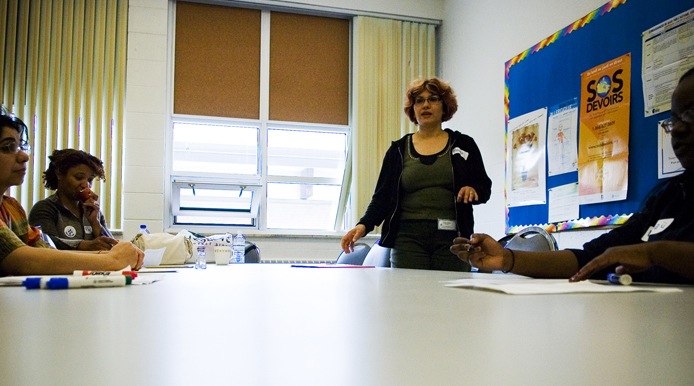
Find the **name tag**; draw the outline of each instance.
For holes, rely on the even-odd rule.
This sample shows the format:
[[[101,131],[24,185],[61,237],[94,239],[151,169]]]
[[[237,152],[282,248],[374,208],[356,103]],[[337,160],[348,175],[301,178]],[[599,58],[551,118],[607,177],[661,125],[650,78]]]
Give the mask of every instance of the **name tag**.
[[[442,219],[438,219],[438,230],[455,231],[456,229],[456,224],[455,220]]]
[[[651,235],[660,233],[669,227],[674,220],[675,219],[669,218],[667,219],[662,219],[657,222],[654,226],[648,228],[642,237],[642,241],[646,242],[649,240],[649,236]]]

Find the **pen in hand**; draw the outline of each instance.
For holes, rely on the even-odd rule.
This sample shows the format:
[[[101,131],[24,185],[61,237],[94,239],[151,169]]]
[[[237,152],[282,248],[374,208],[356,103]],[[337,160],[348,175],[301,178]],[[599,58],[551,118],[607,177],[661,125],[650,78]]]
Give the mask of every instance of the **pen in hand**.
[[[619,275],[614,273],[611,273],[607,275],[607,281],[612,284],[628,285],[632,284],[632,278],[630,275],[626,274]]]

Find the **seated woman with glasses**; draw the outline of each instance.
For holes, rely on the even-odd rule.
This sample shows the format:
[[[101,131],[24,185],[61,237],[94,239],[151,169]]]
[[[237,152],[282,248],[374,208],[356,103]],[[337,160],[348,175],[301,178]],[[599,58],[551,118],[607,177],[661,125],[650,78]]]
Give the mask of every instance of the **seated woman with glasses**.
[[[22,183],[26,174],[29,157],[28,134],[26,126],[20,119],[5,113],[4,108],[0,115],[0,191],[4,193],[0,198],[0,276],[13,275],[37,275],[70,274],[75,270],[120,270],[129,266],[133,269],[141,268],[145,254],[130,242],[119,242],[108,252],[91,252],[56,250],[41,240],[40,230],[28,225],[26,213],[17,200],[5,194],[11,186],[16,186]]]
[[[604,279],[611,273],[633,275],[633,280],[646,282],[694,284],[694,67],[681,77],[671,97],[671,119],[662,126],[670,134],[672,147],[676,156],[685,170],[682,174],[664,181],[656,186],[645,200],[640,210],[623,225],[585,244],[582,249],[574,249],[546,252],[530,252],[505,249],[494,239],[484,234],[474,234],[470,238],[458,237],[449,249],[461,259],[481,269],[511,271],[518,274],[536,277],[568,278],[572,281],[581,281],[589,278]]]
[[[103,162],[98,158],[81,150],[69,149],[55,150],[49,158],[50,162],[48,168],[43,174],[43,178],[46,189],[55,190],[54,194],[34,204],[29,213],[29,223],[34,226],[40,226],[43,233],[50,237],[58,249],[99,250],[109,250],[118,242],[107,229],[105,217],[99,207],[98,197],[91,189],[94,179],[105,180]]]
[[[469,265],[449,253],[450,242],[457,234],[469,235],[474,231],[473,205],[487,202],[491,194],[491,181],[486,172],[481,154],[473,138],[458,131],[443,128],[443,123],[452,118],[458,107],[455,93],[449,84],[437,78],[413,80],[405,95],[404,112],[410,121],[417,125],[416,132],[408,134],[393,143],[386,152],[372,199],[365,214],[354,228],[341,239],[342,249],[347,253],[353,250],[355,242],[383,223],[379,245],[391,248],[391,267],[404,268],[457,271],[470,271]]]

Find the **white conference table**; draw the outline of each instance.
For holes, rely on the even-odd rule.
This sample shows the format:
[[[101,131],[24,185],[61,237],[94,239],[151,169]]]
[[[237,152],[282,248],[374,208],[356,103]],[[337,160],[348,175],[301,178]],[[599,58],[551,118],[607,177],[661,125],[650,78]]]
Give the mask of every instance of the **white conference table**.
[[[58,290],[27,290],[21,287],[0,287],[0,385],[504,385],[694,385],[694,287],[675,294],[648,293],[541,295],[514,295],[447,287],[440,282],[479,274],[382,268],[344,269],[310,269],[271,264],[250,264],[229,266],[209,265],[207,270],[179,269],[154,284],[116,288]]]

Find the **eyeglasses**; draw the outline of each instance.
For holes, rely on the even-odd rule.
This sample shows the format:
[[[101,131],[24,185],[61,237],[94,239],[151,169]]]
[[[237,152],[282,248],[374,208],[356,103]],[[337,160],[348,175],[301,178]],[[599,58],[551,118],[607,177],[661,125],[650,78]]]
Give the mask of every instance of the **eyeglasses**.
[[[431,96],[425,98],[423,97],[416,97],[414,101],[415,106],[416,105],[422,105],[426,102],[429,102],[429,104],[434,104],[438,103],[442,101],[441,97],[437,95],[429,95]]]
[[[673,116],[669,119],[666,120],[661,123],[661,126],[665,132],[669,134],[677,123],[694,124],[694,107],[684,111],[679,117]]]
[[[16,154],[20,152],[18,151],[23,151],[24,153],[29,154],[31,153],[31,146],[27,144],[16,145],[14,144],[5,144],[7,145],[0,146],[0,153],[5,154]]]

